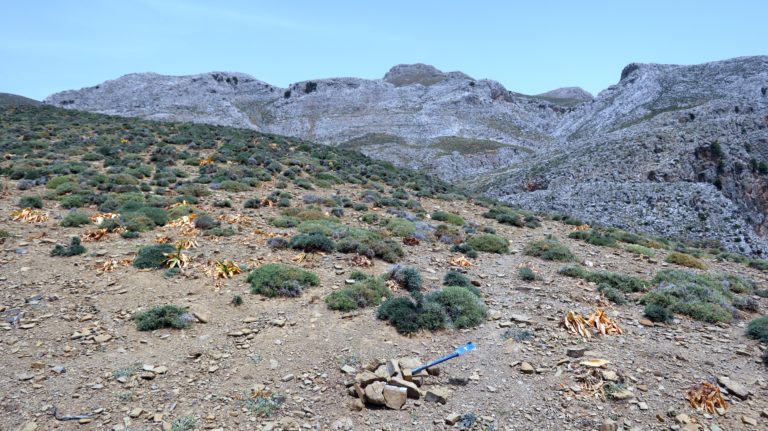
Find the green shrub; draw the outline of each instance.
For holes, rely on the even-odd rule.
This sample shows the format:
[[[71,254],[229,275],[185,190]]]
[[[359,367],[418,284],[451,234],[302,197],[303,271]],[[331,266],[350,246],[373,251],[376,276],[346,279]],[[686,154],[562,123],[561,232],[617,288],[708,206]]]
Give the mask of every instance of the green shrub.
[[[746,334],[748,337],[757,340],[768,343],[768,316],[762,316],[764,317],[757,318],[751,321],[747,327]]]
[[[323,252],[330,253],[335,250],[335,244],[331,239],[321,233],[313,233],[311,234],[300,234],[293,237],[290,242],[290,248],[301,250],[307,252]]]
[[[590,244],[600,246],[606,246],[615,247],[617,243],[615,238],[607,234],[592,229],[585,231],[576,231],[572,232],[567,236],[570,238],[582,240]]]
[[[85,205],[85,199],[80,195],[69,195],[62,198],[59,202],[62,207],[67,209],[80,208]]]
[[[555,237],[548,237],[548,238],[532,242],[527,245],[524,250],[524,254],[531,256],[538,257],[544,260],[561,261],[575,261],[576,257],[570,250],[568,247],[561,243]]]
[[[687,271],[667,269],[661,271],[653,278],[653,283],[659,286],[641,298],[641,302],[648,305],[653,304],[666,308],[670,313],[677,313],[689,316],[694,319],[712,323],[717,322],[731,322],[733,318],[733,296],[725,277],[721,276],[717,277],[704,274],[695,274]]]
[[[412,293],[414,292],[421,291],[423,282],[422,278],[419,272],[416,268],[404,266],[396,265],[389,274],[389,278],[395,281],[403,288]]]
[[[584,279],[597,284],[613,288],[625,293],[640,292],[647,290],[648,282],[639,278],[613,272],[602,271],[592,272],[575,265],[569,265],[560,269],[559,273],[566,276]]]
[[[754,294],[760,297],[764,298],[768,298],[768,288],[763,288],[765,289],[761,289],[755,290]]]
[[[195,227],[202,230],[207,230],[212,229],[221,225],[220,221],[217,220],[208,214],[202,213],[195,218],[194,223]]]
[[[234,295],[231,301],[230,302],[232,305],[237,307],[238,306],[242,305],[244,301],[241,295]]]
[[[140,269],[160,269],[165,267],[167,258],[165,254],[176,252],[176,248],[170,244],[158,244],[143,247],[139,249],[137,256],[133,262],[133,266]]]
[[[768,272],[768,260],[755,259],[755,260],[750,261],[749,266],[758,270]]]
[[[468,244],[464,243],[462,244],[457,244],[451,247],[451,251],[455,252],[459,252],[465,255],[470,258],[476,258],[479,256],[478,251]]]
[[[237,231],[231,226],[218,226],[220,227],[215,227],[204,232],[205,237],[206,236],[229,237],[232,236],[237,235]]]
[[[425,297],[425,303],[433,302],[439,304],[445,311],[453,326],[457,328],[467,328],[476,326],[485,321],[487,309],[481,298],[471,291],[463,287],[457,286],[448,286],[439,291],[432,292]]]
[[[665,323],[670,321],[673,319],[674,315],[670,309],[666,306],[662,304],[658,303],[648,303],[644,309],[644,313],[646,317],[650,320],[654,322],[661,322]]]
[[[704,270],[708,267],[699,259],[695,257],[685,253],[677,252],[673,252],[667,257],[666,262],[682,266]]]
[[[406,237],[412,235],[416,232],[416,227],[414,223],[408,220],[399,218],[389,218],[383,222],[383,226],[391,232],[393,236],[400,237]]]
[[[357,276],[356,283],[334,292],[324,299],[328,307],[333,310],[343,311],[347,311],[381,304],[382,299],[393,296],[382,278],[362,274],[364,278],[361,280]]]
[[[320,282],[319,277],[314,273],[290,266],[279,264],[266,264],[254,270],[248,275],[247,280],[251,285],[251,292],[255,294],[260,294],[269,297],[282,296],[297,297],[301,295],[302,291],[311,286],[317,286]]]
[[[78,227],[92,223],[91,222],[90,217],[84,213],[76,212],[69,212],[63,219],[60,224],[64,227]]]
[[[516,209],[503,205],[499,205],[494,207],[483,215],[483,217],[494,219],[503,224],[506,224],[518,227],[526,227],[535,228],[540,226],[540,219],[533,214],[527,211]]]
[[[43,198],[40,196],[24,196],[19,199],[18,207],[23,208],[29,208],[42,209],[44,206]]]
[[[732,292],[740,294],[752,294],[757,288],[757,284],[753,280],[745,278],[732,274],[720,274],[719,277],[728,289]]]
[[[759,311],[759,305],[758,301],[750,297],[735,297],[733,301],[733,306],[739,310],[753,313]]]
[[[235,193],[240,192],[245,192],[250,190],[252,188],[248,185],[237,181],[229,180],[225,180],[220,183],[221,189],[226,191]]]
[[[177,187],[176,192],[181,195],[186,195],[191,196],[196,198],[210,196],[211,192],[207,186],[203,184],[194,184],[190,183]]]
[[[627,299],[626,298],[623,291],[609,285],[604,284],[600,284],[598,287],[598,291],[602,293],[605,297],[614,303],[618,305],[623,305],[627,303]]]
[[[252,198],[247,200],[244,202],[244,208],[247,209],[255,209],[260,208],[262,207],[262,203],[261,199],[256,198]]]
[[[438,221],[443,221],[454,225],[461,226],[465,225],[465,220],[461,216],[443,211],[436,211],[431,214],[431,219]]]
[[[290,228],[298,226],[301,222],[297,218],[293,217],[283,216],[271,219],[270,222],[273,226],[280,228]]]
[[[81,241],[79,237],[71,237],[70,244],[69,246],[65,247],[61,245],[57,244],[51,252],[51,256],[68,257],[83,254],[87,251],[86,248],[81,245]]]
[[[655,251],[651,248],[636,244],[630,244],[626,246],[626,250],[632,253],[637,254],[643,255],[649,257],[655,257]]]
[[[383,320],[387,321],[394,326],[396,330],[400,333],[406,334],[416,332],[422,329],[419,320],[419,313],[416,305],[413,301],[406,297],[393,297],[383,302],[377,312],[377,318]]]
[[[537,277],[535,273],[531,268],[527,267],[520,267],[518,270],[518,275],[522,280],[527,281],[535,281]]]
[[[443,282],[443,286],[455,286],[470,287],[474,287],[470,279],[466,276],[456,271],[451,270],[444,275]]]
[[[471,247],[479,251],[502,254],[509,252],[509,241],[505,238],[501,236],[493,234],[481,234],[483,235],[472,236],[467,240],[467,244]]]
[[[189,326],[189,322],[184,317],[186,310],[185,308],[173,305],[166,305],[164,306],[154,307],[142,312],[137,313],[132,317],[136,322],[138,331],[150,331],[164,328],[183,329]]]
[[[380,219],[379,214],[372,212],[367,212],[361,216],[361,221],[368,224],[373,224],[378,223]]]

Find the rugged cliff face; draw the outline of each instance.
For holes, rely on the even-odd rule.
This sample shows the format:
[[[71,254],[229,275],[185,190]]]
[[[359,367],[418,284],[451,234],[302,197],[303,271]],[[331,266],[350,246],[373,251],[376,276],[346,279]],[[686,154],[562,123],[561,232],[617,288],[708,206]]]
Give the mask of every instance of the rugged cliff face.
[[[619,82],[594,97],[579,88],[563,88],[532,97],[508,91],[496,81],[474,79],[460,72],[443,72],[424,64],[394,66],[381,80],[338,78],[298,82],[286,89],[273,86],[247,75],[221,72],[179,77],[135,73],[90,88],[53,94],[45,102],[59,107],[161,120],[182,120],[252,128],[356,149],[368,155],[400,165],[427,170],[486,194],[537,209],[560,211],[589,220],[654,233],[698,239],[719,239],[734,251],[768,254],[768,57],[746,57],[692,66],[632,64],[623,69]]]

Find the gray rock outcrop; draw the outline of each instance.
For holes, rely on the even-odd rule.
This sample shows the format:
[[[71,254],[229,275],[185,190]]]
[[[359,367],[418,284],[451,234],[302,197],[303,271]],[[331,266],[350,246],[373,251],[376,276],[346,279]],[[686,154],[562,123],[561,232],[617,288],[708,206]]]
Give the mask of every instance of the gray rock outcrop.
[[[460,72],[444,72],[424,64],[394,66],[381,80],[338,78],[298,82],[282,89],[244,74],[219,72],[177,77],[135,73],[92,87],[50,95],[44,102],[65,108],[150,119],[190,121],[250,128],[356,149],[370,156],[417,169],[424,169],[485,194],[536,209],[564,212],[582,219],[660,235],[720,241],[732,250],[750,254],[768,254],[768,56],[739,58],[691,66],[647,64],[629,64],[621,73],[619,82],[594,97],[580,88],[568,87],[533,96],[511,92],[495,81],[474,79]]]

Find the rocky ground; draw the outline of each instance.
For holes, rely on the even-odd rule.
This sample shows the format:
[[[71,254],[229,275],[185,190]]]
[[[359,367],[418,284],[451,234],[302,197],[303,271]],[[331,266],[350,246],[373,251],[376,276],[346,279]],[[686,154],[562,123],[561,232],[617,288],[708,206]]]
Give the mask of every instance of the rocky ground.
[[[603,269],[649,278],[665,266],[665,250],[649,260],[617,248],[598,247],[566,238],[573,227],[547,220],[537,229],[511,227],[480,217],[485,209],[471,204],[421,198],[420,203],[429,212],[439,207],[482,225],[491,225],[511,242],[511,253],[501,255],[482,253],[466,271],[480,286],[490,310],[488,322],[474,329],[420,334],[406,338],[375,317],[375,308],[345,314],[328,310],[322,298],[344,285],[355,267],[347,254],[310,255],[299,264],[319,274],[322,283],[299,298],[270,299],[250,294],[245,274],[218,281],[204,274],[202,265],[214,259],[232,259],[252,266],[272,262],[291,263],[296,251],[271,251],[265,244],[268,235],[294,231],[272,227],[267,220],[279,214],[276,208],[242,211],[244,195],[228,194],[236,209],[216,208],[211,205],[223,192],[202,200],[198,207],[213,215],[240,213],[252,217],[239,235],[229,238],[201,237],[191,265],[179,277],[165,278],[162,271],[144,271],[118,264],[112,272],[98,272],[103,261],[131,259],[139,246],[152,243],[155,235],[174,234],[168,226],[129,241],[114,235],[103,241],[84,243],[89,253],[69,258],[50,257],[52,247],[89,228],[61,228],[58,219],[67,211],[57,207],[47,209],[52,220],[41,223],[10,222],[19,192],[6,192],[0,201],[0,218],[12,236],[4,240],[0,257],[0,377],[5,384],[0,399],[0,429],[29,431],[53,429],[176,430],[207,429],[234,430],[431,430],[454,429],[493,430],[758,430],[768,425],[768,382],[759,344],[744,337],[745,319],[732,324],[712,325],[681,318],[665,326],[644,320],[641,305],[610,306],[603,302],[594,285],[557,274],[562,264],[529,257],[520,252],[529,241],[554,233],[584,262]],[[361,409],[347,389],[373,361],[406,358],[405,364],[438,358],[471,340],[479,349],[441,365],[439,375],[426,377],[416,399],[409,399],[401,410],[372,406]],[[403,262],[421,270],[427,290],[438,287],[453,254],[445,244],[424,242],[406,248]],[[188,329],[139,332],[131,317],[136,311],[163,304],[187,305],[197,320]],[[586,341],[560,327],[567,310],[588,314],[600,304],[624,330],[624,335],[598,336]],[[693,410],[684,397],[690,387],[703,381],[718,382],[730,406],[722,415]],[[576,378],[591,372],[585,359],[608,361],[595,373],[619,390],[606,400],[586,389]],[[711,270],[743,274],[766,286],[767,274],[740,264],[706,261]],[[252,391],[272,391],[282,403],[271,412],[249,402]],[[542,279],[529,283],[518,278],[517,267],[532,264]],[[363,271],[380,275],[392,265],[377,260]],[[364,189],[345,185],[344,194],[358,197]],[[352,211],[343,218],[347,225],[362,225]],[[231,305],[232,295],[243,295],[242,306]],[[289,191],[300,197],[304,192],[289,185]],[[764,313],[768,300],[756,297]],[[445,397],[426,397],[428,391]]]

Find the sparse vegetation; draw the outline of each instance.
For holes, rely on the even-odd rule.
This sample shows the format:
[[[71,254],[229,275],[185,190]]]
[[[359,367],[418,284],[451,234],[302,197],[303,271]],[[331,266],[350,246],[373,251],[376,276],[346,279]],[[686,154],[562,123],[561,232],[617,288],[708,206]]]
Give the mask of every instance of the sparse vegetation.
[[[540,219],[531,212],[502,205],[499,205],[494,207],[487,212],[483,214],[483,217],[494,219],[503,224],[506,224],[518,227],[524,227],[535,228],[540,226]]]
[[[138,331],[150,331],[164,328],[183,329],[189,326],[189,322],[184,317],[186,310],[185,308],[173,305],[166,305],[151,308],[145,311],[137,313],[132,317],[136,322]]]
[[[501,236],[493,234],[480,234],[482,235],[471,236],[467,241],[467,245],[476,250],[485,252],[502,254],[509,252],[509,241],[505,238]]]
[[[79,237],[71,237],[70,243],[67,247],[57,244],[51,252],[51,256],[65,257],[69,257],[83,254],[87,251],[85,247],[81,245],[81,241]]]
[[[91,222],[90,218],[85,214],[77,212],[70,212],[65,216],[61,222],[61,226],[66,227],[79,227],[85,225],[92,223]]]
[[[666,262],[686,267],[704,270],[707,269],[706,264],[699,259],[695,257],[685,253],[677,252],[673,252],[666,258]]]
[[[431,214],[431,218],[436,221],[443,221],[453,225],[462,226],[465,224],[465,220],[461,216],[451,213],[443,211],[436,211]]]
[[[170,254],[176,252],[176,247],[170,244],[157,244],[143,247],[139,249],[137,256],[133,262],[133,266],[140,269],[161,269],[166,267],[167,258],[166,254]]]
[[[524,254],[531,256],[538,257],[544,260],[563,261],[565,262],[577,260],[575,256],[568,247],[563,244],[554,237],[549,237],[544,239],[532,242],[527,245],[524,250]]]
[[[353,274],[352,278],[356,280],[355,284],[343,288],[330,294],[325,300],[329,309],[341,311],[349,311],[357,309],[381,304],[382,300],[392,296],[383,279],[379,277],[366,275],[358,272]]]
[[[747,327],[746,334],[750,338],[761,341],[768,344],[768,316],[762,316],[751,321]]]
[[[560,269],[559,273],[567,276],[581,278],[595,283],[599,286],[604,286],[612,288],[624,293],[641,292],[647,290],[648,282],[639,278],[613,272],[601,271],[589,271],[580,266],[574,265],[569,265]]]
[[[266,264],[254,270],[248,275],[247,280],[251,285],[251,292],[255,294],[260,294],[269,297],[281,296],[294,297],[300,296],[305,289],[311,286],[317,286],[320,282],[319,277],[314,273],[290,266],[279,264]]]
[[[528,281],[534,281],[538,278],[537,277],[535,273],[531,268],[525,267],[520,267],[518,270],[518,275],[521,280]]]
[[[422,278],[419,272],[416,268],[397,265],[389,272],[389,278],[393,280],[410,293],[421,291],[423,282]]]

